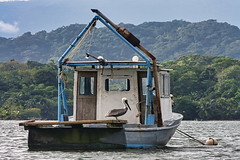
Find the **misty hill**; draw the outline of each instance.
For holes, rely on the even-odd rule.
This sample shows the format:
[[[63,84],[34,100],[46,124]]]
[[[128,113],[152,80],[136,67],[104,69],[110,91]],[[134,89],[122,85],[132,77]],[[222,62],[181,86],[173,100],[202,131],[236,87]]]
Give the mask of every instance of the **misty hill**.
[[[176,20],[169,22],[146,22],[140,25],[126,24],[119,24],[119,26],[124,26],[136,36],[140,39],[142,45],[153,54],[156,56],[159,61],[172,60],[184,55],[193,54],[217,56],[226,56],[238,59],[240,58],[240,29],[227,23],[219,23],[214,20],[209,20],[196,23],[192,23],[180,20]],[[59,28],[48,33],[45,31],[40,31],[33,35],[29,32],[26,33],[16,38],[10,39],[0,37],[0,55],[1,57],[0,62],[4,62],[13,59],[24,62],[31,61],[37,61],[42,63],[46,63],[52,60],[56,61],[64,52],[85,26],[84,24],[72,24],[72,25]],[[94,29],[83,44],[80,51],[75,58],[83,58],[85,53],[88,52],[96,56],[104,56],[104,58],[113,60],[120,59],[126,59],[130,60],[133,55],[133,51],[116,36],[105,27],[103,27]]]

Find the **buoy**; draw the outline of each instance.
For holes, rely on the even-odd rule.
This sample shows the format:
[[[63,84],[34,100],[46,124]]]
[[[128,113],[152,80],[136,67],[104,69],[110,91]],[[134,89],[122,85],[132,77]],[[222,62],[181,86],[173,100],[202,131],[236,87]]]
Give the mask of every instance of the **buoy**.
[[[206,141],[205,145],[217,145],[218,143],[216,139],[210,138]]]

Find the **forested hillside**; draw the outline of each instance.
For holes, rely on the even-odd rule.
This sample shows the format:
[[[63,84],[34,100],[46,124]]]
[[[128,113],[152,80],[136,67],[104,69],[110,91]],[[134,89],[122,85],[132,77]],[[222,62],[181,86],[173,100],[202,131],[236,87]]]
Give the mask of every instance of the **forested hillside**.
[[[179,20],[175,20],[171,22],[147,22],[139,25],[125,24],[120,24],[120,26],[124,26],[141,40],[141,44],[153,54],[162,62],[169,60],[175,60],[181,56],[190,54],[226,56],[238,59],[240,58],[240,30],[235,26],[225,23],[219,23],[214,20],[210,20],[197,23],[192,23]],[[69,26],[59,28],[48,33],[45,31],[41,31],[35,34],[28,32],[19,37],[11,39],[0,37],[0,62],[5,62],[14,59],[21,62],[34,61],[43,63],[47,63],[51,60],[56,61],[60,57],[84,27],[86,25],[80,24],[74,24]],[[81,51],[78,53],[77,57],[83,58],[85,53],[88,52],[96,56],[104,56],[105,58],[114,60],[119,59],[131,59],[133,54],[129,47],[122,43],[120,39],[107,29],[103,27],[93,30],[81,47]]]
[[[174,96],[175,104],[176,104],[173,108],[174,111],[182,113],[185,120],[189,119],[216,120],[240,120],[240,61],[238,60],[227,57],[206,56],[194,55],[189,55],[181,57],[175,61],[167,61],[162,64],[164,68],[171,68],[175,69],[171,73],[171,92]],[[13,60],[0,64],[0,119],[23,119],[32,118],[53,119],[57,119],[57,67],[54,63],[42,64],[37,62],[29,61],[26,63],[22,63]],[[66,90],[68,105],[70,109],[70,113],[72,113],[72,96],[73,76],[72,71],[66,70],[65,72],[68,76],[68,82],[66,85]]]
[[[179,112],[183,114],[185,119],[220,120],[225,120],[240,119],[240,61],[238,60],[227,57],[215,57],[209,56],[190,55],[182,57],[175,61],[169,61],[162,64],[166,67],[175,69],[171,73],[171,91],[175,97],[175,101],[176,105],[173,109],[174,111]]]

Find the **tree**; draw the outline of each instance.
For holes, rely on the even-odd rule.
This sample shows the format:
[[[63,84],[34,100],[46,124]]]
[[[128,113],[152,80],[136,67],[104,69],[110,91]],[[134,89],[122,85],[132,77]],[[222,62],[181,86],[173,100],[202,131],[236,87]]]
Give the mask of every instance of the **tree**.
[[[199,118],[197,113],[197,109],[198,103],[196,101],[192,100],[190,96],[180,96],[182,97],[178,97],[174,99],[176,105],[173,109],[173,111],[180,113],[184,115],[184,119],[186,120],[190,120],[197,119]]]
[[[239,95],[240,87],[240,61],[227,57],[214,57],[210,56],[189,55],[180,58],[174,62],[172,61],[163,63],[164,66],[168,68],[173,68],[174,70],[170,72],[171,76],[171,92],[175,97],[177,106],[174,110],[178,111],[184,115],[188,119],[194,119],[189,115],[188,111],[193,112],[200,119],[208,120],[217,119],[239,119],[238,115],[240,111],[239,108],[240,100]],[[190,106],[191,102],[194,107]]]
[[[19,117],[22,119],[34,119],[42,117],[40,115],[41,110],[39,109],[41,108],[27,108],[29,109],[25,109],[21,112],[20,113]]]

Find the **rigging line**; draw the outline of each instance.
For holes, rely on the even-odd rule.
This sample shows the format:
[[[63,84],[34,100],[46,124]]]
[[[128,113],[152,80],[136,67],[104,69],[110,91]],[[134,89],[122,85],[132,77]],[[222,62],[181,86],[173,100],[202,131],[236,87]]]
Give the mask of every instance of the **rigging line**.
[[[137,117],[139,117],[141,114],[141,108],[140,110],[141,105],[140,107],[141,103],[143,103],[147,101],[145,100],[141,101],[136,104],[136,107],[138,112],[136,116]]]
[[[199,140],[197,140],[197,139],[182,131],[178,129],[176,129],[179,133],[188,137],[199,143],[203,145],[206,145],[204,143]]]
[[[90,50],[91,46],[94,33],[95,29],[94,27],[93,30],[91,34],[91,37],[89,43],[89,47],[87,53],[90,53]]]
[[[87,31],[82,38],[77,44],[70,52],[66,58],[70,59],[68,60],[72,59],[72,58],[77,51],[80,47],[87,36],[89,34],[96,24],[96,21],[92,23]]]

